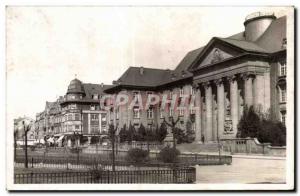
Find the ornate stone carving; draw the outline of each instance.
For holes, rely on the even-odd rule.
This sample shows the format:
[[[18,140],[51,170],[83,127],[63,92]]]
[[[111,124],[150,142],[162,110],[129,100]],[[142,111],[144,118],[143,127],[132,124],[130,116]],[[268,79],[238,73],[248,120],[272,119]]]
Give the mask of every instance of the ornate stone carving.
[[[230,83],[237,80],[237,76],[235,75],[231,75],[233,76],[228,76],[227,79]]]
[[[220,61],[224,59],[223,55],[222,54],[219,49],[216,48],[213,53],[213,56],[211,62],[212,64]]]
[[[222,84],[224,83],[222,82],[224,82],[222,78],[214,80],[214,83],[218,86]]]

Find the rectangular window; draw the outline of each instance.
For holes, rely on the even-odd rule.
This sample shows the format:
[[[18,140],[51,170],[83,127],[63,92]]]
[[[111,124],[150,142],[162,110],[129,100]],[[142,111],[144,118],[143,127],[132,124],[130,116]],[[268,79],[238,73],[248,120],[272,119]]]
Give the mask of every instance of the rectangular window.
[[[282,61],[284,62],[280,62],[280,76],[286,76],[286,62]]]
[[[192,123],[192,126],[191,128],[194,132],[196,130],[196,126],[195,123]]]
[[[283,112],[281,114],[281,120],[284,125],[285,125],[286,119],[286,114],[287,113]]]
[[[183,116],[184,114],[184,109],[180,109],[182,108],[178,109],[179,111],[179,116]]]
[[[75,125],[75,130],[79,130],[80,129],[80,125]]]
[[[91,105],[90,108],[90,110],[96,110],[96,106],[95,105]]]
[[[151,106],[147,111],[147,117],[148,119],[152,119],[154,115],[153,114],[153,109]]]
[[[99,119],[99,115],[97,114],[91,114],[91,120],[94,121],[98,121]]]
[[[190,89],[191,89],[191,93],[189,94],[194,95],[195,94],[195,90],[193,86],[191,86]]]
[[[281,102],[286,102],[286,89],[281,89]]]
[[[173,109],[171,108],[169,108],[169,115],[170,117],[173,116]]]
[[[136,104],[138,101],[139,92],[138,91],[134,91],[133,94],[133,100],[136,100]]]
[[[140,118],[140,112],[139,108],[135,107],[137,108],[133,108],[133,118]]]
[[[97,125],[91,125],[91,133],[99,133],[99,126]]]
[[[182,87],[180,87],[180,93],[179,91],[180,97],[182,97],[184,96],[184,88]]]
[[[72,114],[68,114],[67,117],[68,121],[73,120],[72,116],[74,116]]]
[[[76,109],[77,108],[76,104],[70,104],[68,108],[71,109]]]
[[[171,90],[170,89],[169,95],[169,99],[172,100],[173,95],[173,91]]]
[[[195,109],[191,108],[190,110],[190,114],[195,114]]]
[[[92,96],[94,100],[97,100],[98,98],[98,94],[93,94],[93,96]]]
[[[80,120],[80,114],[75,114],[75,120],[78,121]]]
[[[164,114],[163,110],[160,110],[160,118],[164,118]]]
[[[119,119],[119,107],[117,107],[115,111],[116,119]]]

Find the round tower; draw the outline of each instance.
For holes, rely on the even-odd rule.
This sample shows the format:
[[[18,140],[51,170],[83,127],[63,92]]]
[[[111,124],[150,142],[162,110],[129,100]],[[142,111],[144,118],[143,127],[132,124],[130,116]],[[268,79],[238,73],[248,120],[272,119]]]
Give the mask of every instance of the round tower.
[[[256,12],[249,15],[245,18],[244,27],[245,25],[245,37],[247,41],[256,41],[266,30],[272,22],[272,21],[276,19],[276,15],[275,17],[274,13],[264,12]]]

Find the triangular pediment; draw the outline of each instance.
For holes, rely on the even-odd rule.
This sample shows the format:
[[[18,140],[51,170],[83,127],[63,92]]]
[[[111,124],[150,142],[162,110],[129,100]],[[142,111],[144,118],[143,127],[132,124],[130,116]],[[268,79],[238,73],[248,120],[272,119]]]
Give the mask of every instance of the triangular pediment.
[[[200,63],[198,67],[201,67],[207,65],[216,63],[220,61],[222,61],[229,58],[233,57],[233,54],[227,52],[223,50],[218,47],[213,47],[209,52],[203,59]]]
[[[228,59],[235,57],[244,53],[244,51],[227,43],[226,43],[221,40],[214,38],[206,45],[197,58],[197,59],[192,67],[194,70],[199,68],[204,67],[215,64],[219,62],[225,61]]]

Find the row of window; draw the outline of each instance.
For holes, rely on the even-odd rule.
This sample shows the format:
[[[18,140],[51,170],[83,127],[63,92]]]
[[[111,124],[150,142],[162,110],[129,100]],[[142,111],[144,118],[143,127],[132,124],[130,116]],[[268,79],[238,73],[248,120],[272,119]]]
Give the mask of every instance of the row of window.
[[[140,110],[137,106],[136,108],[133,108],[133,118],[140,118]],[[149,119],[153,119],[154,117],[154,113],[153,108],[149,108],[147,111],[147,118]],[[178,109],[179,115],[180,116],[184,116],[184,113],[185,109],[180,109],[182,108]],[[174,115],[174,111],[171,107],[168,112],[169,112],[169,116],[173,116]],[[160,111],[160,118],[164,118],[164,112],[162,111]],[[195,114],[195,110],[194,109],[190,109],[190,114]]]
[[[133,93],[133,97],[134,101],[136,98],[136,100],[139,98],[137,98],[140,94],[140,92],[138,91],[134,91]],[[184,87],[180,87],[179,92],[179,96],[182,97],[184,96]],[[191,86],[188,88],[190,88],[190,92],[189,95],[194,95],[195,93],[195,88]],[[174,93],[173,91],[169,91],[169,97],[172,98]],[[147,94],[148,96],[154,93],[152,92],[147,92]]]

